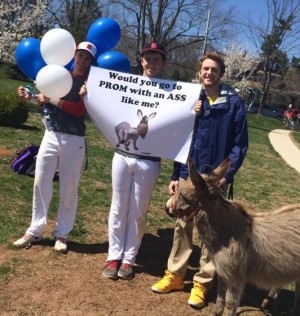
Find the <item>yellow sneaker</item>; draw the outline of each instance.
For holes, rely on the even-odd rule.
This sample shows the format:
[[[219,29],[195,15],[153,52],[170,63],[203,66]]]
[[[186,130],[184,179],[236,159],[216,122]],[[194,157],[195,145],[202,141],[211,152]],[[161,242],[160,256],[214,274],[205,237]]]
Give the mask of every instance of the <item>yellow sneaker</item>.
[[[205,287],[199,283],[195,281],[194,280],[194,285],[191,291],[191,293],[188,302],[189,305],[194,308],[202,308],[205,304],[205,299],[206,293],[207,291]]]
[[[184,284],[183,280],[179,277],[171,273],[170,271],[166,270],[163,278],[152,286],[151,289],[153,291],[157,293],[168,293],[175,290],[181,290],[184,288]]]

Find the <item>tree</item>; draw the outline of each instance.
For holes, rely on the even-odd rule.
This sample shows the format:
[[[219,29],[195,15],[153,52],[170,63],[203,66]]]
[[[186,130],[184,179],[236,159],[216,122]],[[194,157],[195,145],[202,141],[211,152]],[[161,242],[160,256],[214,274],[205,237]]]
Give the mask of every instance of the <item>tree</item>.
[[[292,58],[291,65],[292,67],[297,69],[300,70],[300,58],[298,58],[294,56]]]
[[[55,25],[67,30],[72,34],[74,38],[77,43],[86,40],[87,33],[89,28],[94,21],[102,16],[102,3],[98,0],[63,0],[59,1],[51,0],[47,8],[49,19],[48,24],[55,26]]]
[[[212,16],[209,31],[209,39],[216,42],[221,37],[226,38],[225,34],[229,34],[226,26],[232,13],[231,8],[224,10],[219,9],[221,0],[204,0],[200,1],[188,0],[115,0],[111,3],[117,7],[116,13],[122,23],[123,35],[119,47],[123,45],[123,41],[134,43],[135,50],[130,52],[134,59],[136,65],[139,65],[140,54],[139,53],[142,46],[146,43],[154,40],[163,44],[167,47],[169,56],[175,56],[173,52],[181,51],[180,55],[187,56],[192,54],[197,56],[193,60],[193,65],[185,65],[183,60],[180,61],[181,65],[188,70],[194,67],[200,56],[200,49],[203,43],[204,37],[202,30],[204,31],[207,17],[207,13],[211,7],[214,7],[214,15]],[[169,65],[174,61],[168,56]],[[195,54],[191,52],[191,49],[196,49]]]
[[[14,63],[15,61],[14,56],[15,50],[18,44],[22,39],[30,37],[39,38],[41,35],[45,27],[43,18],[45,13],[46,4],[47,0],[17,0],[13,1],[9,0],[2,0],[0,3],[0,61]]]
[[[242,97],[246,100],[251,92],[251,83],[246,79],[246,75],[251,69],[255,60],[253,56],[252,56],[243,49],[239,44],[235,43],[229,48],[224,50],[224,59],[226,67],[225,73],[222,79],[223,82],[237,89]]]
[[[272,79],[272,75],[275,73],[279,73],[283,76],[288,67],[288,58],[287,53],[295,47],[295,44],[299,46],[299,38],[298,33],[300,21],[298,17],[299,16],[300,0],[287,0],[283,1],[279,0],[267,0],[268,14],[267,23],[264,25],[251,23],[250,29],[253,41],[259,49],[260,58],[263,71],[263,75],[261,80],[262,86],[261,93],[259,114],[262,114],[263,106],[268,95]]]

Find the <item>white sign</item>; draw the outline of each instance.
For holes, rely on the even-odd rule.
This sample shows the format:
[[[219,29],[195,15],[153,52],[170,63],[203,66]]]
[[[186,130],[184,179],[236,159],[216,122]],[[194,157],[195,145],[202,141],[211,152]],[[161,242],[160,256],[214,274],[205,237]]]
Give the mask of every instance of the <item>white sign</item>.
[[[161,157],[186,163],[191,143],[195,114],[193,107],[200,94],[201,85],[146,77],[107,70],[97,67],[91,67],[87,83],[88,94],[85,98],[85,106],[91,118],[112,146],[129,153],[147,156]]]

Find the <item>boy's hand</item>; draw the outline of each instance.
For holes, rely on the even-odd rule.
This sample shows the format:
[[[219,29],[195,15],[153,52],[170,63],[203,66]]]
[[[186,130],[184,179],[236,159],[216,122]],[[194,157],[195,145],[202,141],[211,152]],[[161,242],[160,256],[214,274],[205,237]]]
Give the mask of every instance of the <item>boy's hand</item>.
[[[17,90],[18,96],[25,100],[30,101],[32,99],[32,95],[29,90],[29,89],[22,86],[19,86]]]
[[[195,103],[194,108],[195,113],[196,111],[196,115],[200,114],[202,107],[202,102],[203,101],[199,100]]]
[[[82,99],[87,93],[86,81],[84,85],[82,85],[82,88],[81,86],[80,90],[79,94]]]

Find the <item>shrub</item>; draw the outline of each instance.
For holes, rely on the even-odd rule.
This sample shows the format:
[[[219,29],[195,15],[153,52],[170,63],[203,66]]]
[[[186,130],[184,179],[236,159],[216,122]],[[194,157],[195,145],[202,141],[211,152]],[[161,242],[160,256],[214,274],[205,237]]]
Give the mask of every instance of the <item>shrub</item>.
[[[16,64],[13,64],[4,62],[0,62],[0,78],[10,79],[22,81],[28,81],[28,77],[27,77],[24,75]]]
[[[1,92],[0,93],[0,125],[3,126],[13,126],[15,127],[19,126],[27,121],[29,110],[27,105],[26,107],[26,102],[18,97],[16,93],[6,92],[7,93]]]

